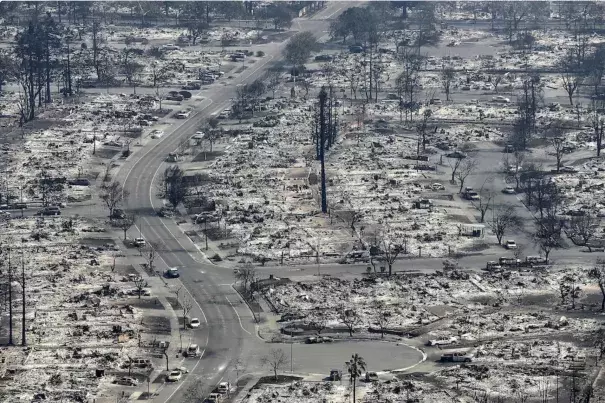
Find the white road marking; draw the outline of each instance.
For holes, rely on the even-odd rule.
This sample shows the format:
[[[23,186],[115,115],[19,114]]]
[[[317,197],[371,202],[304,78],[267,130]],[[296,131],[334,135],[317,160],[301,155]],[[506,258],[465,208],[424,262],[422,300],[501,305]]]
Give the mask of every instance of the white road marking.
[[[239,314],[227,296],[225,296],[225,298],[228,302],[236,314],[241,328],[242,330],[250,335],[252,335],[251,333],[244,328],[242,324],[240,315]]]

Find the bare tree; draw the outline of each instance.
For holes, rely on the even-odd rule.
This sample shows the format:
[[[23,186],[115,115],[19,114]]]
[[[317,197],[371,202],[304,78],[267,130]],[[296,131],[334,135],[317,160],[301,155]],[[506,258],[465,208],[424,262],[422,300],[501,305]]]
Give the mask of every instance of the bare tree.
[[[316,332],[317,330],[317,334],[321,334],[321,332],[325,329],[326,329],[328,323],[328,319],[325,314],[319,314],[312,319],[309,324]]]
[[[596,217],[586,213],[585,215],[572,217],[567,226],[568,230],[566,232],[567,235],[576,246],[586,246],[591,253],[592,251],[592,246],[590,242],[594,237],[599,223],[599,221]]]
[[[589,278],[595,279],[598,285],[602,295],[601,308],[602,311],[605,311],[605,259],[597,259],[595,266],[590,270],[588,274]]]
[[[274,375],[274,379],[278,381],[278,371],[282,369],[286,366],[289,362],[288,358],[285,352],[281,349],[271,349],[269,353],[261,358],[261,364],[270,368]]]
[[[492,201],[494,194],[492,190],[488,188],[486,188],[486,184],[493,182],[493,177],[490,176],[486,178],[478,192],[479,196],[479,200],[471,200],[472,205],[479,210],[480,214],[480,221],[482,224],[485,220],[485,216],[488,210],[491,208],[490,203]]]
[[[148,265],[149,272],[152,272],[154,267],[154,262],[157,256],[157,245],[151,242],[149,242],[147,247],[145,251],[144,252],[144,256],[147,261]]]
[[[561,233],[563,226],[563,221],[552,212],[540,219],[536,219],[536,228],[534,232],[533,237],[535,243],[545,255],[546,262],[548,263],[549,254],[550,254],[552,250],[560,247]]]
[[[576,300],[580,297],[582,289],[578,285],[578,280],[575,275],[569,274],[564,276],[561,280],[559,284],[559,288],[561,300],[561,303],[565,305],[568,300],[572,303],[572,309],[575,309],[575,304]]]
[[[346,326],[349,332],[351,338],[356,326],[361,323],[361,319],[356,309],[354,308],[347,309],[343,304],[338,309],[339,320]]]
[[[564,139],[561,137],[555,137],[550,139],[550,144],[553,149],[556,161],[556,172],[558,173],[560,170],[562,163],[562,159],[564,154],[563,149],[564,151]]]
[[[440,76],[441,82],[444,92],[446,96],[446,101],[450,100],[450,96],[451,86],[455,78],[455,71],[450,67],[445,67],[445,65],[442,69]]]
[[[382,259],[388,266],[389,272],[389,276],[393,275],[392,274],[392,266],[400,253],[404,250],[400,243],[397,242],[392,239],[393,236],[388,229],[380,229],[377,238],[377,245],[382,255]]]
[[[512,158],[510,158],[511,153],[505,153],[504,158],[504,164],[506,176],[506,181],[514,181],[515,185],[515,190],[519,192],[520,186],[521,176],[524,170],[524,166],[526,157],[526,153],[522,151],[516,151],[512,154]]]
[[[567,93],[571,105],[573,105],[573,95],[583,81],[584,77],[580,69],[580,65],[576,57],[570,49],[570,52],[565,56],[560,65],[561,73],[562,87]]]
[[[384,338],[385,331],[388,327],[391,317],[391,312],[387,308],[385,302],[380,301],[373,304],[373,308],[375,316],[375,323],[380,330],[381,334],[381,338]]]
[[[491,75],[492,79],[492,83],[494,86],[494,90],[497,94],[498,92],[498,87],[504,77],[504,75],[502,74]]]
[[[254,290],[254,285],[257,280],[257,274],[256,270],[250,261],[247,261],[244,266],[238,269],[234,274],[237,281],[240,281],[244,294],[249,297]]]
[[[187,317],[191,310],[193,305],[191,299],[184,295],[181,302],[181,306],[183,315],[183,329],[187,329]]]
[[[496,236],[499,244],[501,244],[505,233],[508,231],[518,228],[522,227],[522,222],[520,218],[516,215],[514,207],[511,205],[506,205],[495,209],[492,221],[488,223],[490,227]]]
[[[470,175],[477,169],[478,165],[478,160],[473,157],[468,157],[463,159],[457,170],[456,170],[454,174],[455,178],[459,180],[459,192],[461,193],[464,186],[465,181],[469,175]]]
[[[127,232],[136,222],[136,215],[134,214],[127,214],[125,217],[117,221],[116,226],[122,230],[124,234],[124,241],[128,240],[127,239]]]
[[[134,278],[133,282],[137,291],[138,295],[139,300],[140,299],[144,288],[147,286],[147,281],[143,278],[144,277],[138,276]]]
[[[603,102],[597,103],[593,101],[592,109],[593,107],[593,113],[591,121],[591,125],[594,131],[594,136],[596,144],[596,156],[599,157],[601,153],[601,149],[603,148],[603,140],[604,136],[605,120],[602,116],[601,112],[604,108]]]
[[[100,196],[103,201],[109,210],[110,219],[113,219],[113,211],[124,199],[128,197],[129,193],[127,190],[123,189],[122,185],[118,181],[113,181],[106,185],[104,184],[102,188]]]

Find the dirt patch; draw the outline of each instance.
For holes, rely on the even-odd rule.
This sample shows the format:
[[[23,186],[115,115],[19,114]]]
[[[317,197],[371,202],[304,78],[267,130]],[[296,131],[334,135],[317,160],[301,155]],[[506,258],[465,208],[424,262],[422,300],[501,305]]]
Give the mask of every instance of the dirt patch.
[[[253,388],[257,388],[264,384],[283,384],[298,381],[303,379],[302,377],[294,376],[282,375],[278,375],[277,378],[273,376],[265,376],[260,378]]]
[[[160,334],[164,335],[168,335],[171,333],[171,329],[170,322],[169,318],[161,316],[149,316],[144,318],[142,322],[145,327],[146,325],[147,329],[146,333]]]
[[[177,299],[176,297],[166,297],[166,299],[174,310],[182,309],[181,308],[180,302]]]
[[[111,159],[113,158],[122,151],[121,149],[107,148],[100,148],[96,150],[95,155],[97,157],[103,159]]]
[[[156,296],[149,298],[145,298],[139,299],[137,298],[128,300],[129,305],[131,305],[137,308],[144,309],[157,309],[161,310],[165,309]]]
[[[214,150],[216,151],[204,151],[197,154],[193,160],[193,162],[196,162],[211,161],[223,155],[224,155],[224,151],[218,151]]]

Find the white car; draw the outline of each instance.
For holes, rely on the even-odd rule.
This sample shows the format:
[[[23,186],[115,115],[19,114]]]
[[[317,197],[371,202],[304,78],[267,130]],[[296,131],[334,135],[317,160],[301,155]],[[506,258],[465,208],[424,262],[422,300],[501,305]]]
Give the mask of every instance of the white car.
[[[197,131],[192,137],[192,139],[197,140],[203,140],[205,135],[205,133],[201,131]]]
[[[472,354],[465,352],[456,352],[452,353],[447,353],[442,355],[440,359],[440,361],[445,362],[471,362],[474,356]]]
[[[443,184],[437,183],[435,183],[431,185],[431,188],[436,191],[443,190],[445,190],[445,186]]]
[[[427,341],[427,346],[440,346],[453,344],[457,342],[458,338],[453,336],[451,337],[442,338],[436,339],[432,339]]]
[[[162,46],[162,49],[167,50],[179,50],[180,48],[180,47],[174,44],[167,44]]]
[[[138,381],[136,379],[129,377],[122,377],[115,380],[116,385],[117,384],[125,386],[134,386],[138,385]]]
[[[230,386],[228,382],[220,382],[217,388],[217,392],[223,394],[225,394],[229,392],[230,388]]]
[[[172,382],[177,382],[181,379],[182,375],[182,372],[179,370],[174,370],[170,372],[170,374],[166,377],[167,381]]]
[[[200,320],[197,318],[192,318],[189,323],[189,326],[192,328],[198,328],[200,325]]]
[[[164,133],[163,131],[159,130],[154,130],[153,132],[152,130],[150,137],[153,139],[158,139],[162,137]]]
[[[515,188],[511,186],[508,186],[501,191],[505,194],[516,194],[516,192]]]
[[[138,237],[140,238],[135,238],[134,242],[133,240],[133,245],[137,247],[142,247],[146,245],[146,242],[144,238]]]
[[[517,245],[515,241],[513,240],[507,240],[505,245],[506,249],[517,249]]]
[[[503,96],[496,96],[492,98],[493,103],[494,102],[501,103],[506,103],[506,104],[510,103],[510,99]]]
[[[173,371],[178,371],[182,373],[182,374],[186,374],[190,372],[189,371],[186,367],[176,367],[178,368],[174,368]]]

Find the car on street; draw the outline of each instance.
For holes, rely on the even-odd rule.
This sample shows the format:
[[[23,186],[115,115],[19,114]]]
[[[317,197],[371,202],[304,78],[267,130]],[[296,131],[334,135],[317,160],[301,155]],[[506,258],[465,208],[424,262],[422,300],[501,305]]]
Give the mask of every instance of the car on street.
[[[140,237],[134,239],[133,244],[136,247],[144,247],[146,244],[146,242],[144,238]]]
[[[222,395],[218,393],[212,393],[205,399],[204,403],[220,403],[222,400]]]
[[[507,194],[516,194],[516,192],[515,188],[511,186],[506,186],[502,191],[502,193]]]
[[[190,116],[191,112],[189,111],[182,111],[175,114],[175,118],[180,119],[186,119]]]
[[[162,207],[158,212],[158,216],[165,218],[170,218],[174,216],[175,215],[175,211],[171,208],[167,207]]]
[[[507,98],[503,96],[494,96],[492,99],[493,102],[499,103],[503,103],[507,104],[510,103],[510,98]]]
[[[181,380],[182,374],[180,370],[174,370],[170,372],[166,379],[167,379],[168,382],[177,382]]]
[[[170,278],[176,278],[180,277],[180,274],[177,267],[170,267],[172,268],[168,268],[165,272],[165,277]]]
[[[200,349],[198,345],[196,344],[191,344],[188,348],[186,353],[187,357],[196,357],[200,356]]]
[[[136,386],[138,385],[138,381],[135,379],[131,377],[120,377],[122,378],[117,378],[115,381],[116,384],[126,386]]]
[[[178,371],[182,373],[182,374],[186,374],[190,372],[189,371],[186,367],[177,367],[172,370],[174,371]]]
[[[494,270],[501,270],[502,268],[501,264],[499,262],[493,261],[488,261],[486,265],[486,269],[487,271]]]
[[[61,211],[59,207],[55,206],[48,206],[37,212],[36,215],[41,216],[54,216],[61,215]]]
[[[201,324],[199,319],[197,318],[191,318],[189,322],[190,329],[191,328],[198,328],[200,325]]]
[[[161,138],[164,134],[165,133],[161,130],[153,130],[150,135],[151,138],[153,139],[157,139]]]
[[[438,346],[449,345],[457,343],[458,339],[457,337],[453,336],[449,337],[447,337],[435,339],[431,339],[426,342],[427,347],[428,346]]]
[[[436,191],[445,190],[445,186],[443,184],[437,183],[435,183],[431,185],[432,190]]]
[[[469,353],[465,352],[455,352],[451,353],[442,354],[439,361],[446,362],[471,362],[473,358],[473,355]]]
[[[230,388],[230,386],[228,382],[220,382],[217,388],[217,392],[221,394],[225,394],[229,392]]]
[[[508,249],[517,249],[518,247],[515,241],[513,240],[507,240],[505,244],[505,248]]]
[[[365,377],[365,381],[368,382],[378,382],[379,380],[378,376],[376,372],[366,372]]]

